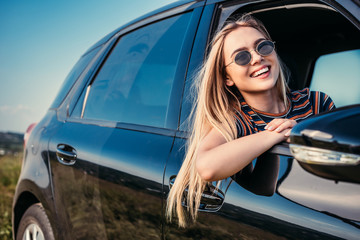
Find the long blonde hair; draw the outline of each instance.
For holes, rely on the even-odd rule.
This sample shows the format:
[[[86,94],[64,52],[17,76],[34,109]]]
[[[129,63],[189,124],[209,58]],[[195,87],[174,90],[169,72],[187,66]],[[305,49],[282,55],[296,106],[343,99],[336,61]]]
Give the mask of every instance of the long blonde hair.
[[[234,87],[229,87],[225,84],[226,76],[223,51],[225,38],[232,31],[240,27],[251,27],[256,29],[263,34],[265,38],[271,40],[270,36],[263,24],[258,20],[247,14],[242,16],[239,20],[226,23],[224,27],[215,35],[210,45],[210,50],[206,60],[199,71],[194,82],[197,95],[191,115],[192,117],[192,126],[191,135],[188,141],[186,157],[171,189],[169,193],[167,201],[166,214],[170,222],[174,213],[178,216],[178,225],[185,228],[187,216],[182,205],[182,201],[187,203],[187,210],[190,214],[190,218],[195,222],[200,202],[201,196],[206,185],[211,183],[203,181],[196,169],[196,158],[199,144],[211,129],[214,128],[218,130],[228,142],[237,138],[237,132],[236,123],[234,117],[234,108],[240,109],[239,96],[239,91]],[[283,66],[279,59],[280,69],[280,73],[276,85],[280,97],[286,106],[288,105],[286,95],[289,90],[285,78]],[[184,194],[187,187],[187,194]]]

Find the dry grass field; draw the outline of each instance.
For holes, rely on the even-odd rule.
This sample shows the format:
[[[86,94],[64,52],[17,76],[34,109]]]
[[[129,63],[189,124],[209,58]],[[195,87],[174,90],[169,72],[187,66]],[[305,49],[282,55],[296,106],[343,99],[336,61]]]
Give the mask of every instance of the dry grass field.
[[[11,155],[0,156],[0,239],[4,240],[8,240],[12,239],[11,224],[11,216],[12,202],[18,177],[20,173],[22,157],[22,154],[17,154]]]

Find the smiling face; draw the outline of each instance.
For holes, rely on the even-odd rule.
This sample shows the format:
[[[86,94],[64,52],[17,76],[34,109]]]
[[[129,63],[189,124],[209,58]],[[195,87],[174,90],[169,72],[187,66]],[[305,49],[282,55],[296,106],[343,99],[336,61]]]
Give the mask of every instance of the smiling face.
[[[231,86],[235,85],[243,96],[245,98],[253,94],[268,92],[272,93],[277,90],[275,86],[279,76],[279,64],[275,50],[269,56],[261,56],[254,50],[257,44],[262,41],[268,39],[257,30],[251,27],[243,26],[234,30],[227,35],[224,42],[224,59],[226,67],[226,75],[227,73],[226,85]],[[251,60],[249,64],[244,66],[241,66],[233,62],[235,55],[239,52],[239,51],[248,50],[251,54]]]

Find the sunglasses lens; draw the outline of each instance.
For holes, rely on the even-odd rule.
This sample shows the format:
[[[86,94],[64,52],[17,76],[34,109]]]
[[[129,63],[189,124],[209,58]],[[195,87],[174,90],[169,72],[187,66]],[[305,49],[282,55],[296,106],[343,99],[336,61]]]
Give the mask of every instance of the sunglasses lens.
[[[263,41],[259,43],[257,47],[257,51],[260,55],[265,56],[269,55],[273,52],[274,48],[274,43],[270,41],[266,40],[267,41]]]
[[[251,60],[251,56],[250,52],[246,51],[242,51],[238,53],[237,53],[235,57],[235,60],[236,64],[241,65],[247,65]]]
[[[256,49],[257,53],[263,56],[267,56],[271,54],[273,51],[275,47],[273,42],[268,40],[264,40],[257,45]],[[234,60],[235,60],[235,63],[239,65],[244,66],[250,63],[252,57],[250,52],[248,51],[241,51],[237,53]]]

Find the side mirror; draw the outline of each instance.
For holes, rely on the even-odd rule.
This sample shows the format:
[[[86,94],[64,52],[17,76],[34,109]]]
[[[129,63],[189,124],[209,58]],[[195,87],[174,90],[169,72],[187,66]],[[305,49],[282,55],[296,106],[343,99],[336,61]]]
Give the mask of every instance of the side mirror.
[[[345,181],[349,182],[360,183],[360,105],[354,105],[337,109],[333,111],[317,115],[298,124],[293,129],[290,138],[290,149],[294,157],[305,170],[318,176],[338,181]]]

